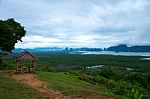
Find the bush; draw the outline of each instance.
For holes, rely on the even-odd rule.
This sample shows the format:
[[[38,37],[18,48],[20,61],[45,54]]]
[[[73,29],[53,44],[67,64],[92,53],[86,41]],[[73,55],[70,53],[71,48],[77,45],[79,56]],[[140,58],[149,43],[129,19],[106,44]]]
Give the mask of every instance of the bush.
[[[107,79],[101,76],[95,76],[97,77],[93,77],[92,80],[97,83],[104,84],[106,84],[107,80]]]
[[[102,68],[101,72],[100,70],[100,75],[106,78],[116,78],[114,77],[118,74],[116,74],[116,70],[111,69],[113,68],[103,67],[105,68]]]
[[[112,90],[116,88],[117,85],[115,81],[111,80],[107,80],[106,84],[105,84],[107,88]]]
[[[104,85],[115,94],[117,95],[121,95],[126,96],[129,98],[133,99],[138,98],[146,99],[150,99],[150,90],[149,92],[150,84],[150,73],[146,74],[135,72],[121,70],[115,69],[111,67],[102,67],[104,68],[93,70],[95,69],[89,70],[83,72],[81,73],[85,75],[84,76],[79,75],[81,80],[87,81],[91,83],[102,84]],[[134,89],[135,91],[132,90]]]
[[[118,95],[125,95],[129,96],[129,94],[130,94],[132,89],[132,85],[130,83],[123,81],[119,80],[121,81],[118,81],[116,85],[117,85],[114,91],[114,93],[116,93]]]
[[[139,91],[134,89],[135,88],[132,88],[131,97],[134,99],[142,99],[143,95],[142,93],[139,93]]]

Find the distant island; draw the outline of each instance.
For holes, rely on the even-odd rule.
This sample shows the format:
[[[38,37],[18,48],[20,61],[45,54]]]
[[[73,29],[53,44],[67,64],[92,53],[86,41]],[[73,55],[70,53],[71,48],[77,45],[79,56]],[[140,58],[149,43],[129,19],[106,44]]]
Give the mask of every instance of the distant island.
[[[90,48],[86,47],[78,48],[73,48],[65,47],[67,48],[52,47],[42,47],[30,49],[31,48],[23,48],[25,49],[21,48],[17,48],[14,50],[12,51],[22,51],[26,50],[31,51],[67,51],[71,52],[76,51],[94,51],[98,52],[103,51],[108,51],[123,52],[150,52],[150,46],[134,46],[128,47],[127,44],[122,44],[115,46],[111,46],[107,48]]]
[[[129,47],[125,44],[120,44],[122,45],[113,46],[106,48],[104,48],[105,51],[109,51],[122,52],[150,52],[150,46],[133,46]]]

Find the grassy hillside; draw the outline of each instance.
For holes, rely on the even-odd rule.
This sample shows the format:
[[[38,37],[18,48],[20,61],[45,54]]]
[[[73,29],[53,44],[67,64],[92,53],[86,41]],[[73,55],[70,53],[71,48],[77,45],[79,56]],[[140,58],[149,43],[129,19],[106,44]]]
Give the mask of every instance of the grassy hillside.
[[[37,73],[40,79],[47,81],[49,85],[49,87],[60,91],[65,94],[75,95],[79,95],[83,92],[93,92],[100,93],[111,96],[116,96],[120,95],[122,99],[124,96],[129,98],[138,97],[144,97],[144,99],[149,99],[150,81],[149,82],[150,76],[150,61],[148,60],[140,60],[145,57],[139,56],[123,56],[101,55],[86,55],[74,54],[70,54],[67,52],[34,52],[33,54],[37,57],[36,66],[37,64],[36,70],[38,70]],[[3,63],[2,69],[15,69],[15,62],[12,60],[4,60],[4,65]],[[85,67],[89,66],[93,66],[95,65],[105,65],[101,68],[93,68],[91,69]],[[126,70],[126,68],[130,68],[135,70],[132,71]],[[49,72],[46,71],[51,71]]]
[[[94,85],[90,83],[85,81],[79,80],[77,76],[69,74],[70,73],[66,73],[60,72],[61,73],[45,72],[40,72],[42,71],[38,72],[40,71],[36,72],[36,73],[41,80],[44,80],[48,82],[48,85],[49,87],[54,89],[57,90],[61,91],[63,94],[72,95],[78,96],[83,93],[86,92],[94,92],[99,93],[110,96],[114,96],[114,95],[111,91],[107,90],[108,89],[104,86],[102,86]]]
[[[36,90],[34,90],[27,86],[23,84],[22,84],[17,81],[13,79],[1,76],[0,77],[0,99],[37,99],[38,97],[35,91]]]

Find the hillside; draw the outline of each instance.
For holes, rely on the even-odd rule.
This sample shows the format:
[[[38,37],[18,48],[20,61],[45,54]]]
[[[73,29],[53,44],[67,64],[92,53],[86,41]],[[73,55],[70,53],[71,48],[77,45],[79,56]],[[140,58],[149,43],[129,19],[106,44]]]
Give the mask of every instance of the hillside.
[[[106,88],[96,86],[84,81],[79,80],[75,77],[72,75],[67,75],[63,73],[38,72],[35,74],[15,74],[14,71],[0,71],[0,80],[2,81],[0,85],[0,99],[42,99],[87,99],[85,98],[92,99],[116,99],[111,97],[105,96],[99,93],[98,89],[100,89],[104,91],[103,93],[108,90],[103,90]]]
[[[149,99],[150,81],[149,76],[150,78],[150,73],[149,75],[150,69],[150,61],[148,60],[143,60],[143,58],[147,58],[148,57],[138,56],[124,56],[102,55],[91,55],[73,54],[69,54],[69,53],[65,51],[61,52],[34,52],[33,55],[37,56],[36,65],[36,75],[31,77],[31,82],[29,83],[27,79],[24,78],[27,76],[20,75],[14,77],[17,79],[22,82],[27,82],[27,84],[31,84],[32,86],[32,81],[33,77],[39,79],[34,81],[40,82],[38,80],[42,81],[47,82],[46,87],[57,91],[66,96],[80,97],[91,96],[107,96],[116,97],[122,99],[129,99],[137,97],[142,97],[145,99]],[[1,66],[1,69],[15,69],[16,64],[14,60],[3,60],[3,66]],[[24,62],[21,64],[26,66]],[[20,79],[20,76],[24,77]],[[136,96],[135,93],[139,93]],[[27,75],[29,74],[24,74]]]

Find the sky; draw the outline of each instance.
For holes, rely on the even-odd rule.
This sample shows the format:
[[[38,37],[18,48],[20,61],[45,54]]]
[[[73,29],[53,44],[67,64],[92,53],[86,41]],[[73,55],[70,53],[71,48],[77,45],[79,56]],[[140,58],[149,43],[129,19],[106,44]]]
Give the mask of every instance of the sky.
[[[9,18],[14,18],[18,22],[22,24],[27,32],[26,36],[22,38],[23,42],[19,42],[14,46],[17,48],[25,48],[48,47],[94,47],[101,48],[121,44],[128,44],[129,46],[138,45],[150,45],[150,0],[0,0],[0,20],[5,20]]]

